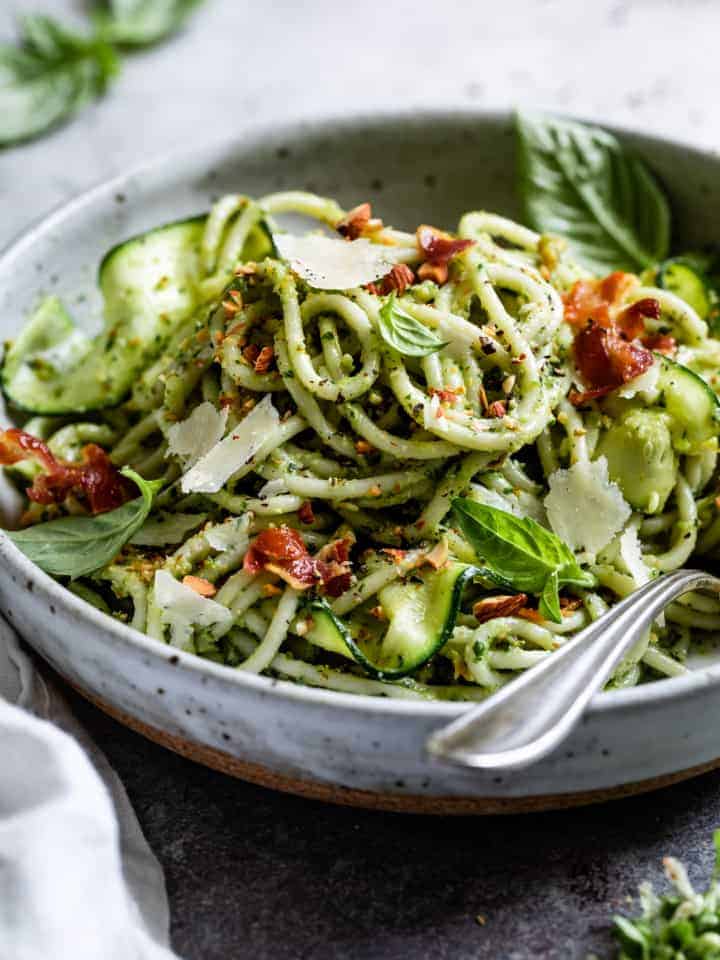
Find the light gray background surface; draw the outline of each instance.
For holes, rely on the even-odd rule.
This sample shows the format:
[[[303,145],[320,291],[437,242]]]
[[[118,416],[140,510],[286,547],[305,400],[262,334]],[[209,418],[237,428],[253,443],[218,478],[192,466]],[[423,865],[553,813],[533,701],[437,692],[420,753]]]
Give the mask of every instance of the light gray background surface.
[[[720,824],[720,774],[715,774],[652,796],[573,813],[495,820],[433,821],[328,808],[237,783],[173,757],[78,703],[77,708],[123,778],[151,843],[167,871],[175,946],[187,960],[303,958],[357,960],[585,958],[591,948],[608,957],[607,920],[644,875],[659,876],[659,856],[670,851],[687,857],[694,877],[708,875],[712,828]],[[441,0],[431,3],[390,0],[245,3],[241,0],[208,0],[183,33],[162,47],[127,58],[122,75],[104,100],[88,108],[69,125],[36,142],[0,153],[0,247],[43,213],[85,188],[157,153],[210,138],[239,134],[256,122],[419,106],[542,106],[682,138],[715,149],[720,142],[720,2],[716,0]],[[82,0],[0,0],[0,35],[11,38],[14,14],[39,10],[79,18]]]

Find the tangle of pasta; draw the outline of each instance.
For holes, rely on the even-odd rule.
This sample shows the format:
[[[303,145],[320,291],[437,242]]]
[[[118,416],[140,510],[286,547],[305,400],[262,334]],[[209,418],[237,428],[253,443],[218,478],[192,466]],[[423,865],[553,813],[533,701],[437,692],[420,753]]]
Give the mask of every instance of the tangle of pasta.
[[[674,450],[666,493],[607,521],[609,532],[597,550],[573,545],[578,563],[595,578],[596,587],[563,589],[561,623],[542,618],[532,597],[520,605],[481,570],[471,578],[436,651],[407,675],[385,676],[352,657],[315,641],[311,624],[319,603],[358,634],[386,626],[393,585],[409,589],[450,561],[483,566],[453,518],[452,501],[458,496],[552,528],[559,495],[575,510],[573,478],[604,464],[609,426],[635,411],[661,410],[651,370],[600,396],[583,398],[573,353],[574,331],[563,315],[569,294],[592,279],[565,254],[561,244],[492,213],[463,215],[453,240],[464,240],[444,262],[427,257],[415,234],[400,232],[362,215],[354,233],[381,247],[396,267],[385,283],[344,290],[315,289],[273,250],[262,250],[263,227],[284,213],[302,214],[326,229],[351,222],[353,217],[331,200],[296,191],[259,199],[231,195],[218,200],[204,224],[196,281],[199,305],[141,374],[123,404],[84,419],[37,416],[23,426],[63,461],[75,461],[88,442],[107,449],[112,462],[164,483],[146,523],[110,565],[69,585],[77,594],[150,636],[235,668],[338,690],[403,698],[478,699],[545,657],[612,604],[657,574],[686,564],[693,554],[711,555],[720,543],[716,473],[717,441],[692,454]],[[647,679],[683,674],[690,645],[720,628],[720,602],[693,594],[672,605],[615,672],[611,685],[629,686]],[[644,318],[646,334],[671,340],[675,359],[710,380],[720,349],[693,308],[668,291],[646,285],[645,278],[626,278],[622,305],[653,299],[660,309]],[[192,416],[196,430],[227,437],[253,415],[259,425],[247,459],[218,484],[185,481],[200,458],[177,439]],[[382,311],[392,296],[394,304],[443,344],[425,355],[404,355],[382,336]],[[290,559],[252,547],[265,532],[295,531],[314,571],[311,583],[292,573]],[[629,495],[612,471],[603,491],[624,509]],[[43,520],[58,509],[29,504],[28,520]],[[587,523],[602,534],[603,516],[586,516]],[[332,573],[317,574],[324,561]]]

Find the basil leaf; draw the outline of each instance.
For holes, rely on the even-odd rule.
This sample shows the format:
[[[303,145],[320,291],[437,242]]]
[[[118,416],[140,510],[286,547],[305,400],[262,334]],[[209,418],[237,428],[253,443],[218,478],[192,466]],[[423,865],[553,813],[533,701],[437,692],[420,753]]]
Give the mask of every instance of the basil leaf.
[[[558,572],[554,571],[548,578],[542,592],[539,605],[539,613],[546,619],[556,623],[562,623],[562,617],[559,599],[559,583]]]
[[[626,152],[614,136],[596,127],[546,116],[518,114],[516,118],[519,186],[527,222],[539,231],[563,236],[580,262],[593,271],[602,274],[621,269],[633,271],[664,259],[669,247],[670,215],[668,203],[653,176],[639,159]]]
[[[162,480],[147,481],[129,467],[120,471],[140,487],[141,496],[111,511],[93,516],[68,516],[38,524],[19,531],[6,531],[8,537],[34,562],[46,572],[55,576],[67,576],[73,579],[93,572],[111,562],[131,537],[143,524],[151,509],[153,498],[162,486]]]
[[[379,311],[379,331],[384,341],[402,355],[407,356],[423,357],[438,351],[448,344],[442,341],[429,329],[419,321],[406,312],[396,301],[395,295],[393,292]]]
[[[568,546],[554,534],[530,518],[521,518],[502,510],[464,498],[455,498],[452,504],[454,512],[463,533],[482,561],[500,578],[519,591],[541,595],[542,601],[541,614],[557,622],[560,615],[558,593],[560,586],[567,585],[589,588],[595,584],[594,577],[580,568]]]
[[[0,45],[0,146],[34,137],[69,117],[85,103],[104,92],[110,79],[117,71],[117,59],[112,47],[100,37],[84,37],[70,32],[48,16],[32,15],[20,20],[20,46]]]
[[[145,46],[161,41],[180,28],[187,18],[203,0],[106,0],[101,5],[100,22],[108,38],[113,42],[126,46]]]

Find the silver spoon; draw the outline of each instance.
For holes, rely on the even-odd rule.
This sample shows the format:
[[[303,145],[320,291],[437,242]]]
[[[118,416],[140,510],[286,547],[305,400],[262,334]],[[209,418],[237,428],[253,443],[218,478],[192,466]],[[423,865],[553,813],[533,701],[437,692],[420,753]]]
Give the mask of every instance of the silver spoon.
[[[617,665],[667,605],[681,595],[693,589],[720,592],[720,579],[701,571],[679,570],[660,577],[643,586],[599,618],[553,654],[487,699],[429,737],[426,749],[434,756],[462,766],[480,769],[506,770],[528,766],[551,752],[570,734],[595,694],[600,691]]]

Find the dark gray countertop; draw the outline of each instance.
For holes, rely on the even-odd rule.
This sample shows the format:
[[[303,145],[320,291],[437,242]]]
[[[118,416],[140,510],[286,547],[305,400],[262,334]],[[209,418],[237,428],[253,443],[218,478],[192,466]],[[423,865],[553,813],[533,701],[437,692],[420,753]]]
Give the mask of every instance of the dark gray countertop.
[[[656,793],[576,811],[506,817],[434,818],[377,813],[330,806],[277,793],[237,781],[184,760],[124,729],[79,699],[73,699],[77,712],[122,778],[150,844],[165,869],[172,917],[173,946],[185,960],[443,960],[584,960],[590,951],[603,958],[613,955],[608,920],[614,912],[627,910],[639,882],[646,877],[662,884],[661,856],[670,853],[684,858],[692,878],[704,883],[713,865],[712,830],[720,824],[720,771]]]

